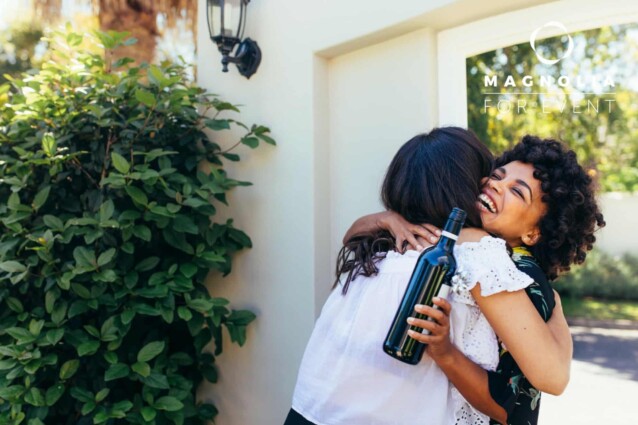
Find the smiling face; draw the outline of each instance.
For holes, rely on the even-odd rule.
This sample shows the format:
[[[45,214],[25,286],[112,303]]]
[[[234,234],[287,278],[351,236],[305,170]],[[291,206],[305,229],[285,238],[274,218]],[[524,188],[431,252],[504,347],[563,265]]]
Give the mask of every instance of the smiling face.
[[[478,206],[484,229],[502,238],[512,247],[523,245],[533,246],[540,238],[539,221],[547,211],[547,207],[541,199],[543,194],[540,181],[533,177],[534,170],[533,165],[515,161],[496,169],[486,182],[479,197]]]

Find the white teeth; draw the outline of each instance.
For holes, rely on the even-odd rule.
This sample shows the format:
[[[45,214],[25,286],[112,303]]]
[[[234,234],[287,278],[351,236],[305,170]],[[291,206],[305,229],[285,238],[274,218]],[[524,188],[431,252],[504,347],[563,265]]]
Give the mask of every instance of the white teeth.
[[[490,212],[495,213],[496,213],[497,210],[495,205],[490,198],[486,195],[482,193],[479,196],[479,200],[483,203]]]

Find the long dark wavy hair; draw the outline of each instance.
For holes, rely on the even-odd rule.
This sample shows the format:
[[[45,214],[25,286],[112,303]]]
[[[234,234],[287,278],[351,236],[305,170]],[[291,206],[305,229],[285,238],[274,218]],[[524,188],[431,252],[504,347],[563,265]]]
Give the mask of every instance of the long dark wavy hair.
[[[556,139],[543,139],[528,134],[512,149],[503,153],[496,161],[497,168],[515,160],[534,166],[534,177],[540,181],[543,194],[542,200],[547,206],[547,212],[540,220],[539,224],[541,236],[539,242],[528,248],[551,281],[563,273],[569,271],[572,264],[580,264],[584,262],[588,251],[592,249],[596,239],[594,233],[600,228],[606,225],[596,199],[596,185],[592,178],[578,162],[576,154]]]
[[[491,174],[494,158],[488,149],[471,130],[457,127],[442,127],[434,129],[428,133],[415,136],[402,146],[392,160],[386,173],[381,192],[381,199],[386,209],[395,211],[412,223],[430,223],[438,227],[443,227],[449,214],[454,207],[459,207],[467,212],[466,226],[481,227],[481,221],[476,205],[481,186],[481,180]],[[377,264],[395,245],[392,235],[386,231],[379,231],[372,233],[355,236],[345,243],[338,255],[336,269],[336,280],[334,286],[338,285],[343,274],[347,274],[342,291],[345,295],[350,283],[359,275],[370,276],[378,272]]]

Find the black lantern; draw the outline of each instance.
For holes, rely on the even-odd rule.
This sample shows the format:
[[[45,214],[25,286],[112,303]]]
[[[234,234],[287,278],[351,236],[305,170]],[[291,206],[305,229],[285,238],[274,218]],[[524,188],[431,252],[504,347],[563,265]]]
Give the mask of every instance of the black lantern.
[[[242,40],[246,21],[247,7],[250,0],[207,0],[207,18],[209,33],[212,41],[216,43],[222,55],[223,72],[227,72],[229,63],[235,63],[240,74],[248,78],[255,73],[261,61],[261,51],[257,43],[249,38]],[[238,44],[235,56],[229,56]]]

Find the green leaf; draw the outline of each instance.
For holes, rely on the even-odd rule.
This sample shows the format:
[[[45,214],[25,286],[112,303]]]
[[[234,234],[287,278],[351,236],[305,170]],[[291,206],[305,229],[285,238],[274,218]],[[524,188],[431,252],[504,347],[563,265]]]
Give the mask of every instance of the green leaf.
[[[17,361],[13,359],[7,359],[3,360],[0,360],[0,370],[5,370],[12,369],[17,365]]]
[[[66,316],[68,304],[63,300],[59,301],[61,302],[56,303],[51,314],[51,319],[54,324],[60,325]]]
[[[35,336],[39,336],[42,329],[44,325],[44,320],[31,320],[31,321],[29,325],[29,332]]]
[[[230,124],[229,120],[221,119],[208,119],[204,121],[206,126],[207,127],[213,130],[218,131],[230,129]]]
[[[81,343],[77,348],[77,352],[80,357],[94,354],[99,349],[100,343],[100,342],[95,340],[91,340]]]
[[[160,257],[149,257],[139,262],[135,268],[135,270],[139,272],[143,272],[148,271],[153,269],[158,265],[160,261]]]
[[[128,174],[130,170],[130,165],[129,163],[123,156],[116,152],[112,152],[111,157],[112,163],[116,170],[123,174]]]
[[[248,136],[249,137],[244,137],[241,139],[241,143],[254,149],[254,148],[258,147],[259,141],[260,140],[256,137]]]
[[[111,364],[116,364],[118,360],[118,357],[116,353],[112,352],[105,352],[103,356],[106,361]]]
[[[26,271],[26,266],[16,261],[6,261],[1,263],[0,264],[0,269],[7,272],[12,273],[17,273]]]
[[[0,398],[7,400],[11,400],[16,398],[22,395],[25,390],[25,387],[21,385],[14,385],[6,387],[0,387]]]
[[[21,313],[25,310],[20,300],[14,297],[8,297],[6,301],[10,309],[14,311],[14,312]]]
[[[147,378],[142,379],[145,385],[147,385],[150,387],[160,389],[169,389],[170,387],[168,383],[167,377],[156,372],[152,372]]]
[[[133,186],[127,185],[129,186],[125,186],[125,190],[127,193],[135,202],[144,206],[148,206],[148,199],[146,194],[140,189],[134,186]]]
[[[152,107],[155,105],[156,101],[155,95],[152,93],[146,90],[141,89],[137,89],[135,92],[135,98],[139,101],[147,106]]]
[[[151,65],[148,70],[148,73],[149,81],[155,85],[161,86],[166,80],[161,69],[157,66],[155,65]]]
[[[195,264],[188,262],[189,263],[184,263],[179,266],[180,271],[185,277],[190,279],[191,278],[197,273],[198,269],[198,268]]]
[[[6,328],[6,332],[14,338],[16,339],[18,344],[23,344],[32,342],[37,338],[33,334],[26,329],[19,327]]]
[[[236,325],[246,325],[255,320],[256,316],[253,312],[246,310],[235,310],[228,316],[227,321]]]
[[[87,415],[93,411],[96,407],[96,403],[93,401],[89,401],[83,405],[81,410],[81,414],[86,416]]]
[[[214,405],[207,403],[203,403],[198,406],[198,416],[202,419],[210,421],[212,421],[217,414],[218,414],[218,410]]]
[[[113,258],[115,256],[116,252],[115,248],[112,248],[104,252],[98,257],[97,262],[98,266],[103,266],[110,262]]]
[[[152,422],[156,416],[156,410],[149,406],[146,406],[141,409],[141,414],[143,418],[146,422]]]
[[[61,340],[64,335],[65,330],[63,328],[59,329],[54,329],[47,331],[45,338],[51,345],[55,345],[56,344]]]
[[[93,418],[93,423],[95,424],[99,424],[105,422],[109,419],[109,416],[107,412],[105,411],[101,411],[97,413],[96,413],[94,417]]]
[[[126,325],[132,321],[135,316],[135,311],[131,310],[125,310],[121,315],[121,319],[123,324]]]
[[[76,386],[75,386],[70,389],[70,393],[73,398],[77,399],[77,400],[85,403],[92,402],[94,397],[93,393],[84,388]]]
[[[196,235],[199,234],[199,230],[197,226],[194,222],[192,218],[182,214],[178,214],[173,220],[173,229],[178,232],[182,232],[194,234]]]
[[[137,373],[143,377],[147,377],[150,375],[151,369],[149,364],[144,362],[135,362],[131,367],[133,371]]]
[[[270,137],[264,134],[257,134],[257,137],[267,143],[272,145],[276,145],[276,141]]]
[[[143,240],[148,242],[151,240],[152,236],[150,228],[144,225],[137,225],[133,227],[133,234],[137,237]]]
[[[178,316],[182,319],[186,321],[189,321],[192,317],[192,312],[187,308],[183,306],[179,306],[181,307],[178,307]]]
[[[65,389],[65,386],[61,384],[57,384],[49,388],[46,392],[45,398],[47,406],[53,406],[61,397],[64,393]]]
[[[213,304],[210,300],[202,299],[195,299],[187,301],[187,305],[194,310],[199,312],[202,313],[208,313],[213,308]]]
[[[148,344],[143,347],[139,352],[137,356],[137,362],[147,362],[151,360],[161,353],[165,347],[165,343],[162,341],[156,341]]]
[[[98,403],[105,399],[108,395],[110,391],[110,389],[108,388],[104,388],[98,392],[95,397],[95,401]]]
[[[40,209],[44,204],[48,198],[50,192],[51,186],[46,186],[37,193],[33,201],[33,207],[36,211]]]
[[[123,400],[116,403],[112,406],[113,411],[117,411],[126,412],[130,410],[134,405],[133,403],[127,400]]]
[[[73,256],[76,262],[77,266],[86,268],[93,269],[97,267],[97,263],[94,251],[88,249],[84,246],[77,246],[73,252]]]
[[[63,222],[59,218],[52,215],[46,215],[42,218],[46,226],[53,230],[60,231],[64,230],[64,226]]]
[[[104,378],[106,382],[126,377],[130,374],[130,370],[129,366],[123,363],[117,363],[112,365],[106,370]]]
[[[45,153],[48,157],[52,157],[56,154],[57,148],[56,141],[52,133],[45,133],[42,139],[42,148]]]
[[[70,360],[64,363],[61,368],[60,370],[59,377],[64,380],[71,378],[76,372],[78,369],[80,365],[80,361],[76,359],[74,360]]]
[[[103,203],[100,207],[99,216],[100,214],[100,223],[103,223],[110,219],[113,215],[115,207],[114,206],[113,200],[109,199]]]
[[[159,410],[171,411],[175,411],[179,410],[183,408],[183,403],[176,398],[171,396],[165,396],[160,398],[154,403],[154,407]]]
[[[24,401],[34,406],[39,407],[46,406],[46,401],[43,392],[39,388],[33,387],[28,390],[24,397]]]
[[[240,156],[236,154],[230,153],[223,153],[222,156],[227,159],[231,161],[236,162],[240,160]]]
[[[56,301],[59,296],[59,291],[54,290],[50,290],[46,292],[45,297],[45,309],[47,313],[51,314],[54,308],[54,305]]]

